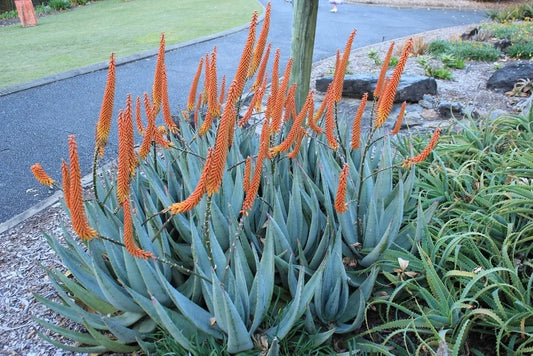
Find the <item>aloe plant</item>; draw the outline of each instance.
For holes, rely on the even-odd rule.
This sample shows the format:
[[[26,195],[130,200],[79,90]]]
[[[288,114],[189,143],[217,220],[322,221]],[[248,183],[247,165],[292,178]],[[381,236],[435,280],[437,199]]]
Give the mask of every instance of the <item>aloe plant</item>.
[[[66,278],[54,269],[48,272],[63,303],[36,297],[50,308],[84,326],[89,334],[70,331],[39,320],[44,326],[82,345],[77,347],[61,344],[43,335],[47,340],[67,349],[88,352],[127,352],[148,345],[156,328],[163,329],[185,350],[194,350],[195,344],[214,339],[224,341],[230,354],[262,347],[271,355],[279,354],[279,344],[305,320],[305,328],[317,346],[328,341],[333,334],[353,332],[362,325],[366,303],[371,296],[379,268],[378,262],[390,249],[411,249],[422,233],[403,217],[406,210],[416,211],[412,196],[415,165],[429,154],[430,146],[419,156],[402,161],[390,143],[397,138],[383,130],[409,49],[407,44],[391,81],[382,83],[383,90],[370,118],[373,129],[360,138],[362,108],[352,124],[336,115],[343,77],[355,31],[350,36],[329,91],[324,122],[314,107],[312,92],[299,114],[294,108],[294,89],[288,88],[289,60],[283,80],[278,84],[279,51],[274,62],[270,99],[258,100],[265,89],[266,77],[255,78],[253,105],[237,123],[246,81],[252,82],[255,68],[263,77],[267,56],[261,56],[269,29],[267,20],[256,42],[257,15],[253,17],[239,67],[226,93],[216,85],[216,50],[199,63],[207,68],[202,101],[197,95],[197,78],[193,84],[188,109],[178,117],[169,117],[163,36],[151,95],[143,96],[147,123],[142,121],[139,98],[134,108],[131,96],[118,116],[119,138],[118,172],[107,172],[94,181],[95,200],[81,201],[75,137],[70,137],[70,167],[64,164],[63,185],[66,209],[71,213],[74,230],[83,240],[81,245],[67,235],[65,247],[53,237],[46,237],[74,278]],[[114,79],[113,60],[97,132],[95,170],[109,131],[110,94]],[[143,140],[138,153],[133,150],[133,117]],[[158,114],[164,118],[166,129],[157,129],[155,122]],[[40,168],[36,177],[49,184]],[[347,133],[352,131],[352,146]]]

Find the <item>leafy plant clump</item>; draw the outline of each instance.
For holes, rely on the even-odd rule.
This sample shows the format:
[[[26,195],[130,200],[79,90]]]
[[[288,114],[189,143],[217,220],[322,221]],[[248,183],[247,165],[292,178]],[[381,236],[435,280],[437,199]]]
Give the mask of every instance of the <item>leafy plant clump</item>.
[[[525,59],[529,59],[533,58],[533,42],[518,42],[513,44],[507,49],[507,53],[510,57],[514,58]]]
[[[69,0],[49,0],[48,5],[51,9],[58,11],[69,9],[72,5],[71,1]]]
[[[434,153],[435,161],[421,164],[415,185],[420,189],[422,207],[436,209],[430,223],[421,227],[427,231],[430,238],[419,243],[416,251],[393,252],[386,254],[383,267],[385,282],[378,278],[377,287],[385,297],[371,301],[367,314],[375,310],[384,322],[373,326],[358,337],[371,337],[380,343],[373,347],[385,350],[385,354],[406,355],[421,352],[459,354],[527,354],[533,349],[533,255],[532,238],[533,220],[531,213],[531,189],[533,178],[533,167],[531,159],[533,126],[533,109],[520,115],[504,115],[492,121],[469,121],[460,125],[461,129],[444,135]]]
[[[66,329],[39,319],[40,324],[77,344],[66,345],[48,336],[40,335],[58,347],[81,352],[130,352],[142,346],[146,350],[164,346],[153,336],[157,329],[172,337],[181,349],[197,354],[214,342],[222,353],[267,352],[271,355],[296,352],[305,343],[307,349],[365,351],[367,342],[351,345],[333,343],[331,339],[357,331],[363,324],[366,302],[370,299],[385,252],[411,250],[424,234],[417,226],[424,211],[417,208],[413,190],[416,166],[430,155],[441,133],[437,128],[428,146],[419,154],[403,160],[394,149],[405,104],[392,132],[384,129],[412,43],[408,40],[393,74],[387,82],[382,75],[373,96],[380,98],[370,118],[370,132],[360,133],[366,96],[353,120],[340,120],[336,113],[355,30],[349,37],[322,106],[315,111],[312,91],[301,108],[295,108],[295,87],[288,84],[292,63],[289,59],[280,83],[279,50],[273,60],[270,91],[266,100],[267,76],[266,71],[271,45],[266,45],[270,12],[268,5],[264,25],[256,40],[257,14],[253,15],[246,44],[235,75],[226,88],[224,79],[218,84],[216,48],[201,59],[192,85],[187,108],[179,117],[170,117],[163,36],[161,42],[151,94],[135,100],[128,94],[124,108],[117,114],[119,143],[118,172],[96,177],[97,164],[106,146],[111,125],[114,99],[115,67],[112,56],[100,118],[97,125],[94,164],[94,199],[86,200],[82,195],[76,138],[69,135],[69,161],[62,164],[62,188],[74,230],[82,242],[64,232],[65,246],[52,236],[45,236],[73,277],[52,269],[47,272],[62,302],[35,296],[46,306],[86,328],[86,333]],[[31,167],[37,179],[46,186],[55,184],[38,163]],[[242,95],[247,82],[254,93],[248,108],[243,107]],[[134,125],[143,138],[138,151],[134,150]],[[157,128],[156,119],[162,117],[165,126]],[[197,87],[204,73],[204,90]]]
[[[497,60],[502,54],[502,52],[491,45],[487,43],[480,42],[460,41],[435,40],[429,43],[428,52],[438,57],[445,55],[453,55],[455,58],[465,60],[492,61]]]
[[[495,21],[502,22],[520,20],[525,20],[533,18],[533,2],[530,2],[523,4],[507,7],[503,9],[499,10],[489,10],[486,15],[491,19]]]
[[[451,80],[453,75],[446,65],[442,66],[439,66],[433,63],[432,58],[427,56],[420,56],[417,60],[417,62],[424,70],[425,75],[431,77],[438,79]]]

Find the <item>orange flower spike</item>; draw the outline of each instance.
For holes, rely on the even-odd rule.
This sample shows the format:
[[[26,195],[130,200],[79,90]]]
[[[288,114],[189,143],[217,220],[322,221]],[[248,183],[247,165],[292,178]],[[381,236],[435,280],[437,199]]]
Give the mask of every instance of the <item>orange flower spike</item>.
[[[314,100],[312,106],[309,107],[308,118],[308,126],[315,132],[319,135],[323,133],[323,132],[322,128],[318,126],[315,120],[314,115]]]
[[[199,110],[201,105],[202,99],[202,93],[200,93],[198,97],[198,101],[194,112],[194,124],[196,128],[198,125],[198,118]]]
[[[253,56],[251,63],[248,70],[247,79],[251,78],[254,75],[258,68],[263,54],[267,39],[270,25],[271,3],[269,2],[266,7],[265,14],[263,22],[263,26],[254,49]]]
[[[276,99],[278,90],[279,84],[279,67],[280,55],[280,51],[278,48],[275,53],[272,72],[271,89],[271,94],[274,99],[275,97]]]
[[[133,233],[132,214],[129,200],[125,200],[123,205],[124,215],[124,244],[126,249],[131,255],[135,257],[140,258],[147,260],[149,258],[154,258],[154,255],[150,252],[141,249],[136,245],[133,237]]]
[[[195,102],[199,79],[201,75],[204,60],[202,57],[199,62],[198,67],[191,86],[188,98],[187,109],[187,110],[191,112],[195,107]]]
[[[314,115],[312,121],[313,121],[315,125],[322,116],[328,102],[328,95],[331,95],[332,90],[332,85],[330,84],[322,101],[322,102],[317,111]]]
[[[193,192],[184,201],[172,204],[171,206],[166,209],[166,212],[170,210],[173,215],[180,213],[184,213],[189,211],[193,209],[201,200],[206,192],[206,183],[207,175],[209,171],[212,159],[213,153],[213,149],[210,147],[207,158],[198,183]]]
[[[374,98],[379,98],[381,95],[384,86],[384,82],[386,74],[392,53],[395,43],[393,40],[390,45],[382,65],[381,69],[376,86],[376,87],[373,93]]]
[[[256,112],[257,112],[261,111],[263,106],[262,106],[264,94],[265,94],[267,85],[268,83],[268,75],[269,74],[265,75],[262,83],[260,87],[257,89],[258,93],[258,99],[257,97],[255,108]]]
[[[205,60],[204,79],[204,83],[202,97],[203,97],[202,101],[202,105],[206,105],[208,101],[209,95],[209,85],[210,87],[209,80],[211,79],[210,72],[210,68],[209,55],[208,52],[205,56]]]
[[[295,111],[296,113],[295,102],[295,93],[297,88],[297,84],[293,84],[289,89],[287,96],[285,100],[285,113],[283,119],[284,123],[289,121],[291,114],[294,120],[295,117],[296,119]]]
[[[328,99],[326,115],[325,132],[327,141],[329,146],[334,150],[338,149],[339,146],[336,140],[334,132],[335,120],[334,113],[335,103],[334,99],[334,95],[327,95],[327,99]]]
[[[226,103],[226,105],[221,118],[216,137],[214,152],[207,176],[206,185],[207,194],[211,195],[218,192],[222,181],[229,147],[229,142],[234,128],[236,115],[236,110],[233,104]],[[232,91],[230,87],[230,92]]]
[[[303,137],[305,134],[305,130],[304,128],[300,128],[298,135],[296,139],[296,143],[294,149],[288,155],[287,153],[287,157],[291,159],[295,159],[297,156],[299,152],[303,138]]]
[[[135,111],[136,123],[137,132],[141,135],[144,135],[145,129],[142,122],[141,113],[141,98],[139,97],[137,97],[136,102],[136,107]]]
[[[250,184],[251,168],[252,159],[249,155],[246,160],[245,163],[245,167],[243,179],[243,188],[245,192],[249,189]]]
[[[62,174],[62,181],[63,193],[66,205],[69,210],[71,209],[70,204],[70,172],[69,168],[67,164],[63,159],[62,162],[61,168]]]
[[[216,58],[216,46],[212,53],[211,58],[209,74],[210,78],[209,77],[208,104],[208,109],[214,119],[215,118],[220,116],[220,106],[218,100],[218,86],[217,81]]]
[[[69,140],[70,174],[70,183],[69,202],[71,214],[72,226],[77,235],[83,240],[89,240],[98,235],[96,231],[89,226],[85,212],[82,192],[81,173],[79,162],[79,158],[77,150],[77,144],[75,140],[75,135],[69,135]]]
[[[227,103],[235,104],[240,97],[243,91],[246,82],[248,70],[252,59],[254,46],[258,15],[257,12],[254,12],[251,20],[247,40],[240,59],[236,72],[234,76],[233,82],[235,82],[235,86],[233,90],[228,91],[228,98],[226,102]]]
[[[127,94],[126,108],[123,115],[126,122],[126,131],[127,135],[123,138],[126,140],[125,144],[128,150],[130,173],[133,176],[138,163],[137,158],[135,154],[134,143],[134,131],[133,126],[132,105],[131,94]],[[121,139],[119,133],[119,140]],[[120,147],[120,140],[119,145]]]
[[[361,126],[362,118],[368,98],[368,93],[365,93],[362,98],[360,104],[356,113],[352,127],[352,134],[351,149],[358,149],[360,146],[360,142]]]
[[[306,101],[300,112],[296,118],[291,128],[284,141],[278,145],[270,149],[270,154],[275,155],[278,153],[288,151],[290,147],[295,141],[309,111],[309,107],[312,103],[313,91],[309,91]]]
[[[402,104],[399,114],[394,127],[390,134],[393,135],[395,135],[399,133],[403,119],[406,107],[406,102],[405,100]]]
[[[177,133],[179,130],[174,121],[172,117],[169,103],[168,92],[168,81],[166,67],[163,63],[162,80],[162,107],[163,117],[165,124],[168,128],[171,133]]]
[[[117,185],[116,192],[119,204],[123,204],[128,199],[130,190],[129,189],[131,169],[130,168],[130,162],[131,158],[130,151],[131,148],[127,146],[130,140],[129,137],[127,120],[122,110],[120,110],[118,116],[118,127],[119,143],[118,162]]]
[[[55,182],[44,170],[42,166],[38,163],[34,164],[30,168],[34,176],[39,183],[46,186],[52,187],[53,183]]]
[[[337,213],[342,214],[347,211],[346,196],[347,177],[348,175],[349,167],[347,163],[345,163],[339,178],[339,182],[334,206]]]
[[[403,71],[410,53],[413,42],[411,37],[406,43],[397,65],[387,86],[383,90],[383,97],[379,106],[377,109],[378,111],[376,123],[378,123],[381,125],[377,127],[381,127],[389,115],[393,105],[398,85]]]
[[[163,138],[163,134],[155,125],[155,119],[153,123],[154,129],[152,130],[153,134],[152,138],[156,143],[156,144],[166,149],[169,149],[172,145],[173,147],[173,143],[169,141],[164,137]]]
[[[237,125],[241,128],[245,126],[250,119],[256,106],[256,102],[258,99],[258,97],[260,90],[257,90],[254,94],[251,100],[247,110],[243,117],[238,121]]]
[[[253,91],[257,89],[261,84],[264,78],[266,72],[266,68],[270,55],[271,48],[272,46],[270,42],[269,44],[264,55],[255,80],[252,86],[251,87],[251,91]]]
[[[420,163],[426,159],[429,155],[436,145],[440,136],[441,132],[440,128],[436,128],[436,129],[429,143],[423,151],[418,155],[414,157],[409,158],[405,160],[404,161],[402,165],[408,168],[412,165]]]
[[[344,51],[338,67],[336,67],[336,74],[338,70],[338,76],[335,77],[336,81],[335,82],[335,90],[334,88],[335,96],[335,102],[339,102],[342,97],[342,92],[344,80],[345,75],[353,42],[355,36],[357,31],[354,29],[350,35],[346,43]]]
[[[219,109],[220,111],[220,106],[224,103],[225,91],[226,81],[226,77],[227,76],[223,75],[221,84],[219,100]],[[220,116],[220,113],[219,114]]]
[[[282,113],[286,102],[285,97],[290,77],[290,72],[292,67],[293,61],[291,57],[287,63],[281,84],[277,90],[277,94],[275,98],[275,104],[274,109],[272,113],[272,117],[271,132],[277,132],[280,130]]]
[[[96,129],[96,148],[98,151],[101,158],[104,152],[104,148],[107,144],[107,142],[110,131],[113,109],[115,90],[116,76],[115,59],[113,53],[110,58],[109,67],[107,77],[106,85],[102,102],[99,118]]]
[[[160,42],[159,49],[154,77],[154,81],[152,89],[152,99],[154,107],[154,110],[156,114],[159,112],[161,106],[162,100],[162,77],[164,69],[165,62],[165,38],[164,33],[161,33],[161,37]]]
[[[260,146],[258,155],[256,165],[253,176],[249,186],[246,190],[246,194],[241,211],[243,213],[247,215],[253,206],[261,181],[262,167],[264,159],[268,157],[270,137],[269,123],[267,119],[263,122],[263,126],[260,139]]]
[[[204,121],[199,129],[198,133],[200,137],[204,136],[210,129],[211,128],[214,117],[212,116],[210,111],[207,111],[205,116]]]
[[[139,149],[138,154],[143,161],[148,155],[151,147],[152,140],[154,136],[154,131],[156,130],[154,114],[153,110],[150,104],[149,98],[147,93],[145,91],[144,96],[144,104],[146,112],[147,120],[147,124],[142,143]]]

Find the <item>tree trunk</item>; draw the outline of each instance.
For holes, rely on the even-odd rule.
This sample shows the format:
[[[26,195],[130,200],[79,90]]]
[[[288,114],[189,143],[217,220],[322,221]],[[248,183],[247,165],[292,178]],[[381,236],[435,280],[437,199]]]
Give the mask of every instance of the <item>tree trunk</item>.
[[[318,9],[318,0],[293,0],[293,19],[291,45],[291,56],[293,59],[293,64],[291,72],[291,84],[297,83],[296,100],[296,109],[299,111],[303,105],[309,91],[312,62]]]

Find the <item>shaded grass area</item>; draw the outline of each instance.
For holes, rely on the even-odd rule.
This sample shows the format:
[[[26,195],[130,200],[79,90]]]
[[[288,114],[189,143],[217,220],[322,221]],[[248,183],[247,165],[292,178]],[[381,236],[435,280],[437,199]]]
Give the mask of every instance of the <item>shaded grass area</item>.
[[[26,82],[30,80],[105,61],[113,51],[118,58],[158,47],[161,32],[164,32],[167,45],[174,44],[225,30],[247,23],[253,11],[262,9],[256,0],[136,0],[132,1],[116,0],[106,0],[92,3],[71,11],[39,19],[39,26],[23,29],[19,24],[0,28],[0,87],[5,87]]]

